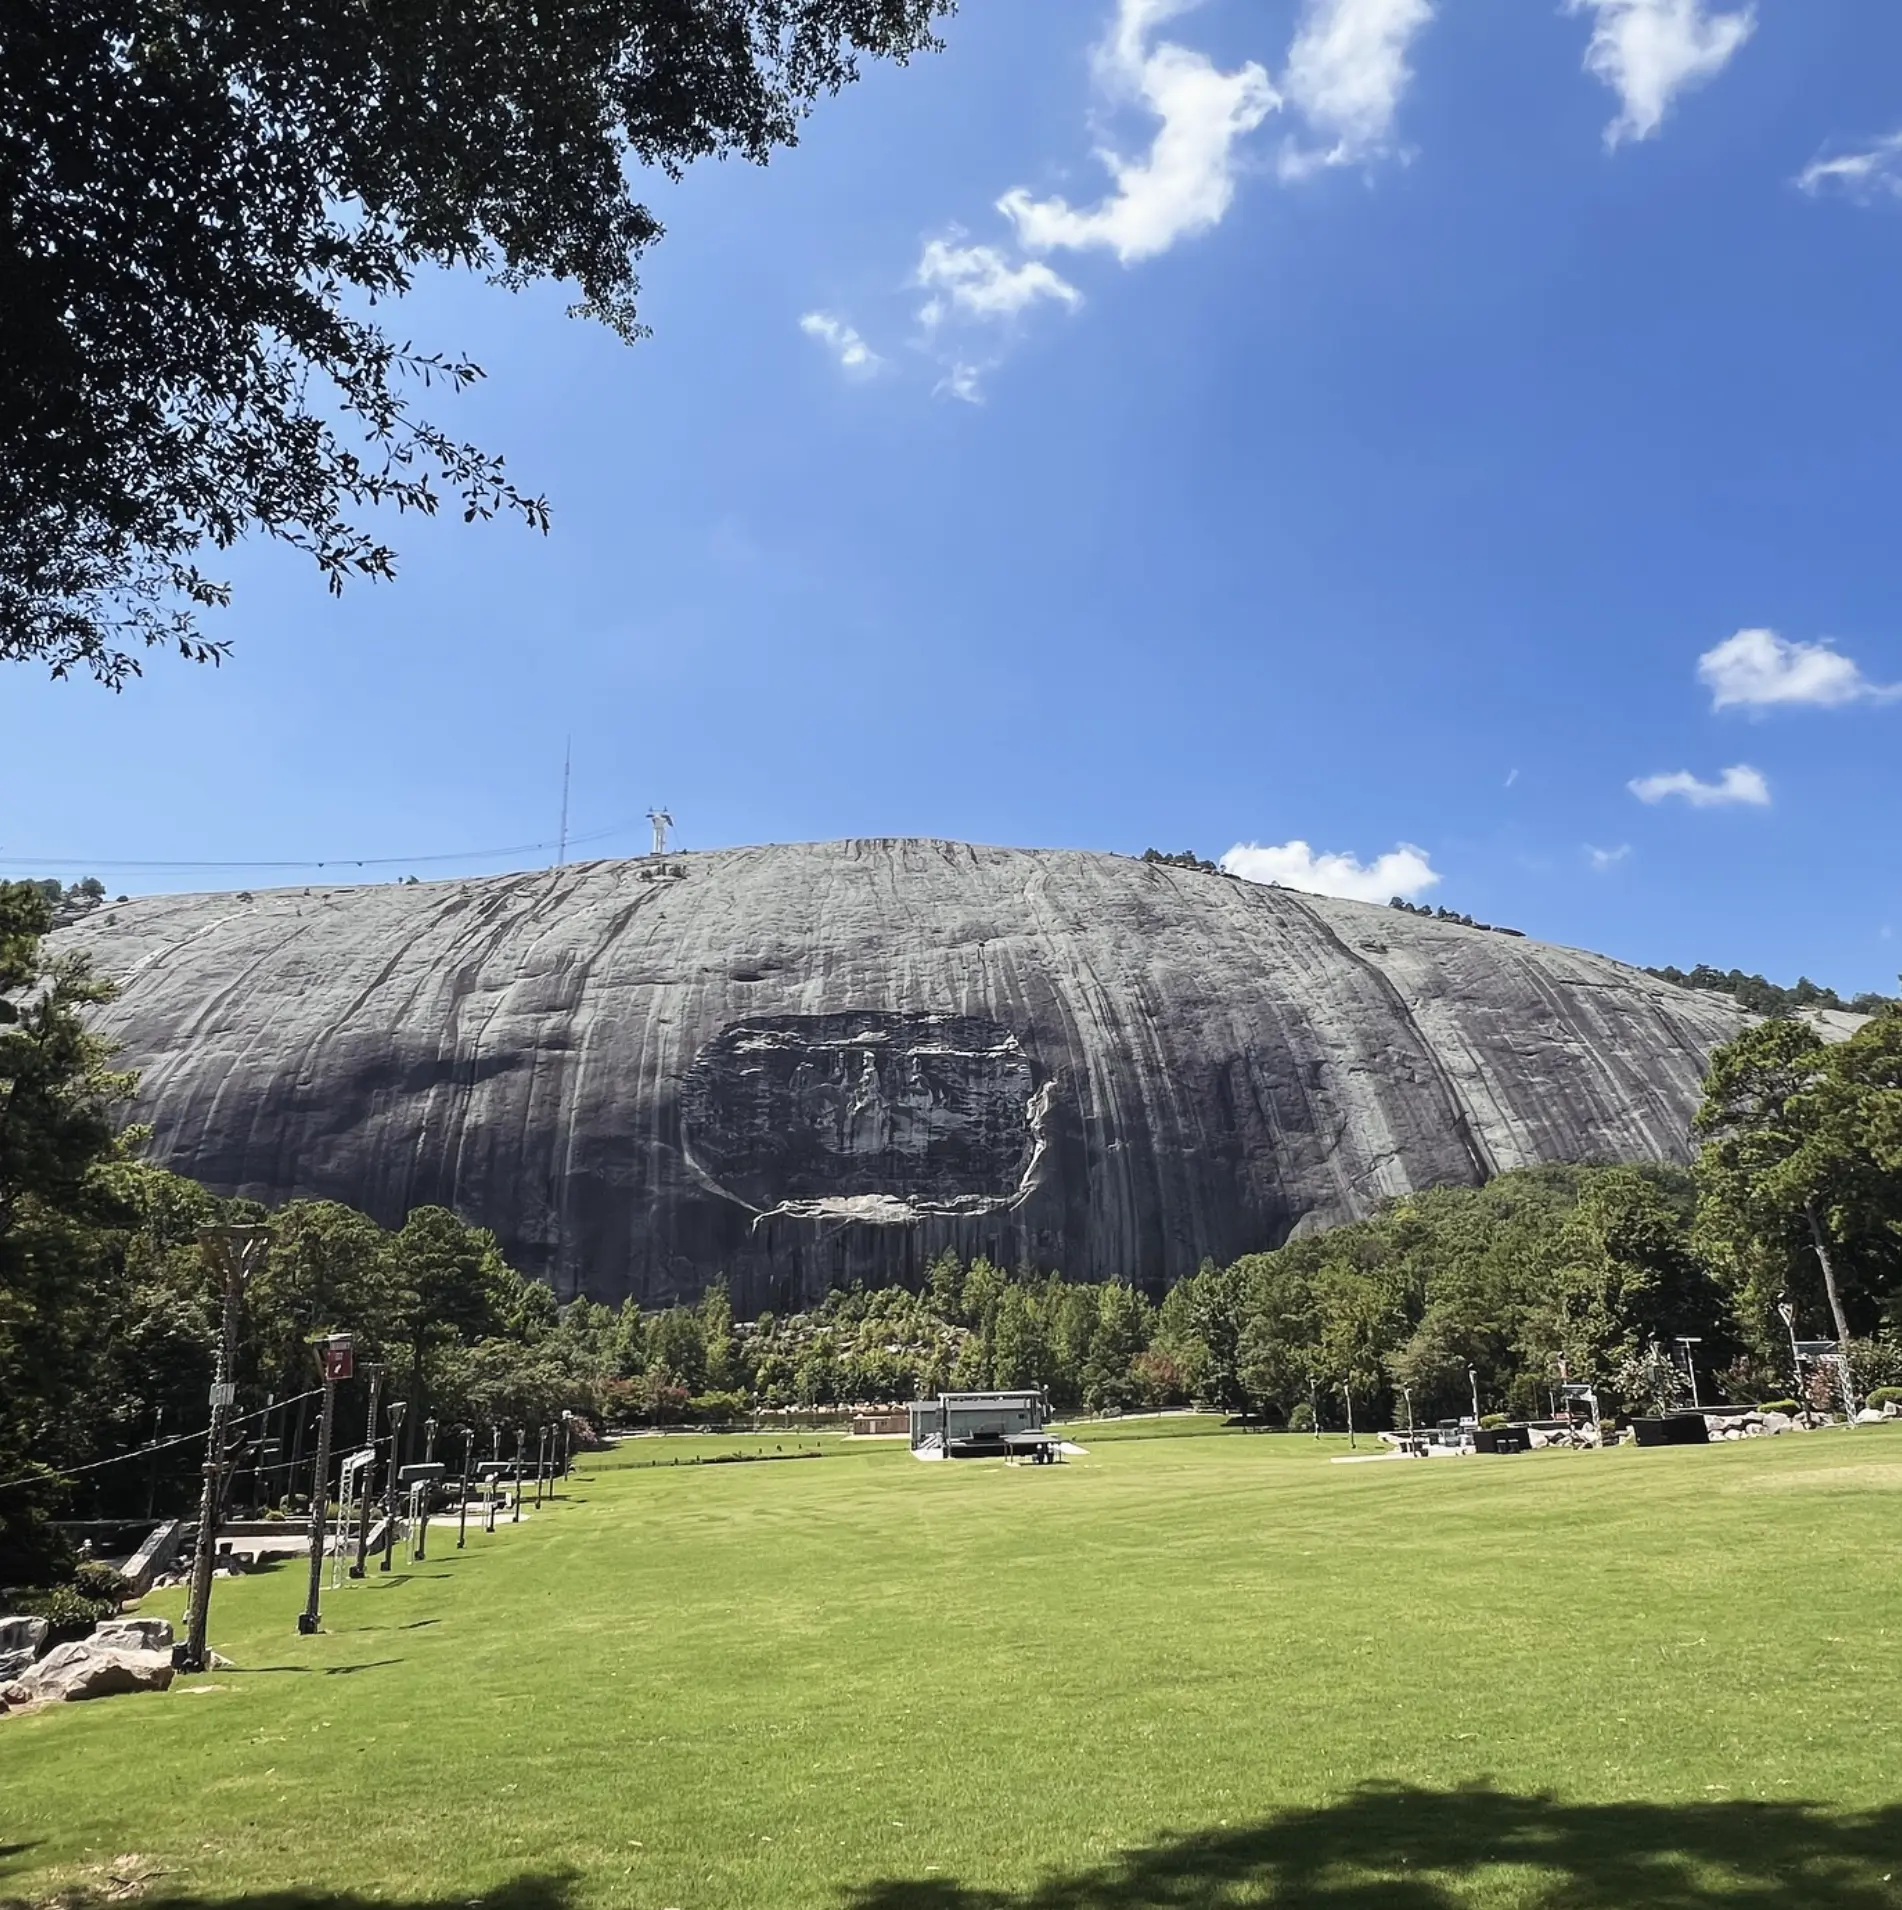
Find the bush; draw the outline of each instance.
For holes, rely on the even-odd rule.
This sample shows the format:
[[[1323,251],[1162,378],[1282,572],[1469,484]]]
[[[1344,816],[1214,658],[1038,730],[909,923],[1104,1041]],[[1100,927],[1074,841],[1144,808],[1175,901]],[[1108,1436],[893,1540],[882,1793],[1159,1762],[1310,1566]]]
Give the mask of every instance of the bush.
[[[687,1414],[696,1421],[718,1423],[748,1418],[751,1414],[751,1403],[747,1394],[737,1391],[719,1391],[715,1390],[693,1396],[686,1403]]]
[[[51,1643],[69,1642],[87,1636],[99,1621],[116,1613],[119,1601],[86,1597],[71,1586],[61,1586],[46,1590],[35,1590],[16,1593],[12,1601],[15,1611],[26,1615],[42,1617],[49,1621]]]
[[[1878,1409],[1893,1403],[1902,1403],[1902,1386],[1883,1386],[1871,1391],[1867,1396],[1867,1406]]]
[[[1756,1410],[1762,1413],[1776,1412],[1789,1416],[1796,1416],[1802,1409],[1799,1403],[1793,1399],[1784,1398],[1760,1403]]]
[[[1508,1423],[1507,1416],[1501,1413],[1490,1413],[1482,1416],[1477,1423],[1481,1429],[1495,1430],[1504,1426]]]
[[[1294,1433],[1312,1433],[1315,1429],[1315,1420],[1313,1410],[1307,1402],[1299,1402],[1290,1411],[1287,1418],[1287,1430]]]
[[[96,1561],[89,1561],[79,1565],[73,1576],[73,1589],[85,1600],[108,1603],[115,1610],[124,1603],[130,1592],[130,1586],[121,1573],[111,1565]]]

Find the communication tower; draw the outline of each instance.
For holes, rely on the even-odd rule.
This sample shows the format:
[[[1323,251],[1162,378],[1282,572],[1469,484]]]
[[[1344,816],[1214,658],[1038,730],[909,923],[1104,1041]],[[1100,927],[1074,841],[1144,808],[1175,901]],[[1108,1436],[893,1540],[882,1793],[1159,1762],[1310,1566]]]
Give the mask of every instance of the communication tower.
[[[649,809],[647,815],[653,830],[652,854],[656,857],[665,856],[667,845],[667,833],[673,825],[673,818],[665,808]]]

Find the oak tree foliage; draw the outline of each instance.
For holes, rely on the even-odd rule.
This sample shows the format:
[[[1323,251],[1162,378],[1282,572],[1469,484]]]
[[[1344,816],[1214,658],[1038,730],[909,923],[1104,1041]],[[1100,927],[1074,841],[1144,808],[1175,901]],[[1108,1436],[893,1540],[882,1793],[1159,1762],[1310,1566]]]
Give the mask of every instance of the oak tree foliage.
[[[663,228],[635,188],[642,170],[672,178],[707,155],[766,161],[818,100],[852,79],[861,56],[903,58],[924,47],[948,0],[315,0],[294,8],[164,0],[9,0],[0,14],[0,654],[120,686],[153,645],[214,661],[227,646],[203,633],[197,613],[229,596],[200,560],[258,531],[306,551],[335,591],[349,578],[390,576],[396,555],[369,521],[380,507],[434,514],[446,500],[468,520],[508,513],[545,528],[547,503],[515,485],[501,458],[457,439],[416,409],[420,391],[478,379],[480,367],[386,331],[381,314],[427,268],[473,269],[506,288],[554,278],[575,289],[574,310],[635,338],[638,261]]]

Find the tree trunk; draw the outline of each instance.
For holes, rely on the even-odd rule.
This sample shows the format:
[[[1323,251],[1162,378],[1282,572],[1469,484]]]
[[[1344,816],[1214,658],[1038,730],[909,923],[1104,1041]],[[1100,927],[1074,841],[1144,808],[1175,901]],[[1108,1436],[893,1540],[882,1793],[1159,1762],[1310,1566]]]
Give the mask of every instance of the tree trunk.
[[[1839,1345],[1846,1357],[1851,1335],[1842,1305],[1831,1252],[1815,1203],[1812,1199],[1806,1202],[1804,1210],[1811,1234],[1813,1247],[1820,1265]]]

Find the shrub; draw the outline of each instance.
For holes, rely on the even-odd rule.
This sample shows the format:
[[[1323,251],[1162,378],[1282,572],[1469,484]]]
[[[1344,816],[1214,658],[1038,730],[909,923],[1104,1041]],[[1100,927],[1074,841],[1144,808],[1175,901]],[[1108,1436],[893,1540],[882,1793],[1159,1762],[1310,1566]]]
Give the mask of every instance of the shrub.
[[[1316,1426],[1313,1412],[1308,1402],[1299,1402],[1290,1411],[1287,1418],[1287,1430],[1296,1433],[1312,1433]]]
[[[1784,1398],[1760,1403],[1756,1410],[1762,1413],[1776,1412],[1789,1416],[1796,1416],[1802,1409],[1799,1403],[1795,1399]]]
[[[115,1610],[124,1603],[131,1589],[122,1574],[111,1565],[97,1561],[89,1561],[79,1565],[73,1576],[73,1588],[83,1599],[107,1603]]]
[[[1870,1392],[1867,1397],[1867,1405],[1877,1410],[1891,1403],[1902,1403],[1902,1386],[1882,1386]]]
[[[750,1417],[750,1400],[746,1394],[738,1391],[715,1390],[693,1396],[686,1403],[688,1415],[697,1421],[719,1423]]]
[[[65,1643],[87,1636],[101,1619],[114,1615],[119,1601],[86,1597],[71,1586],[60,1586],[45,1590],[32,1590],[16,1593],[12,1601],[15,1610],[26,1615],[43,1617],[49,1622],[51,1643]]]
[[[1484,1414],[1477,1423],[1482,1429],[1495,1430],[1504,1426],[1508,1423],[1506,1415],[1499,1413]]]

